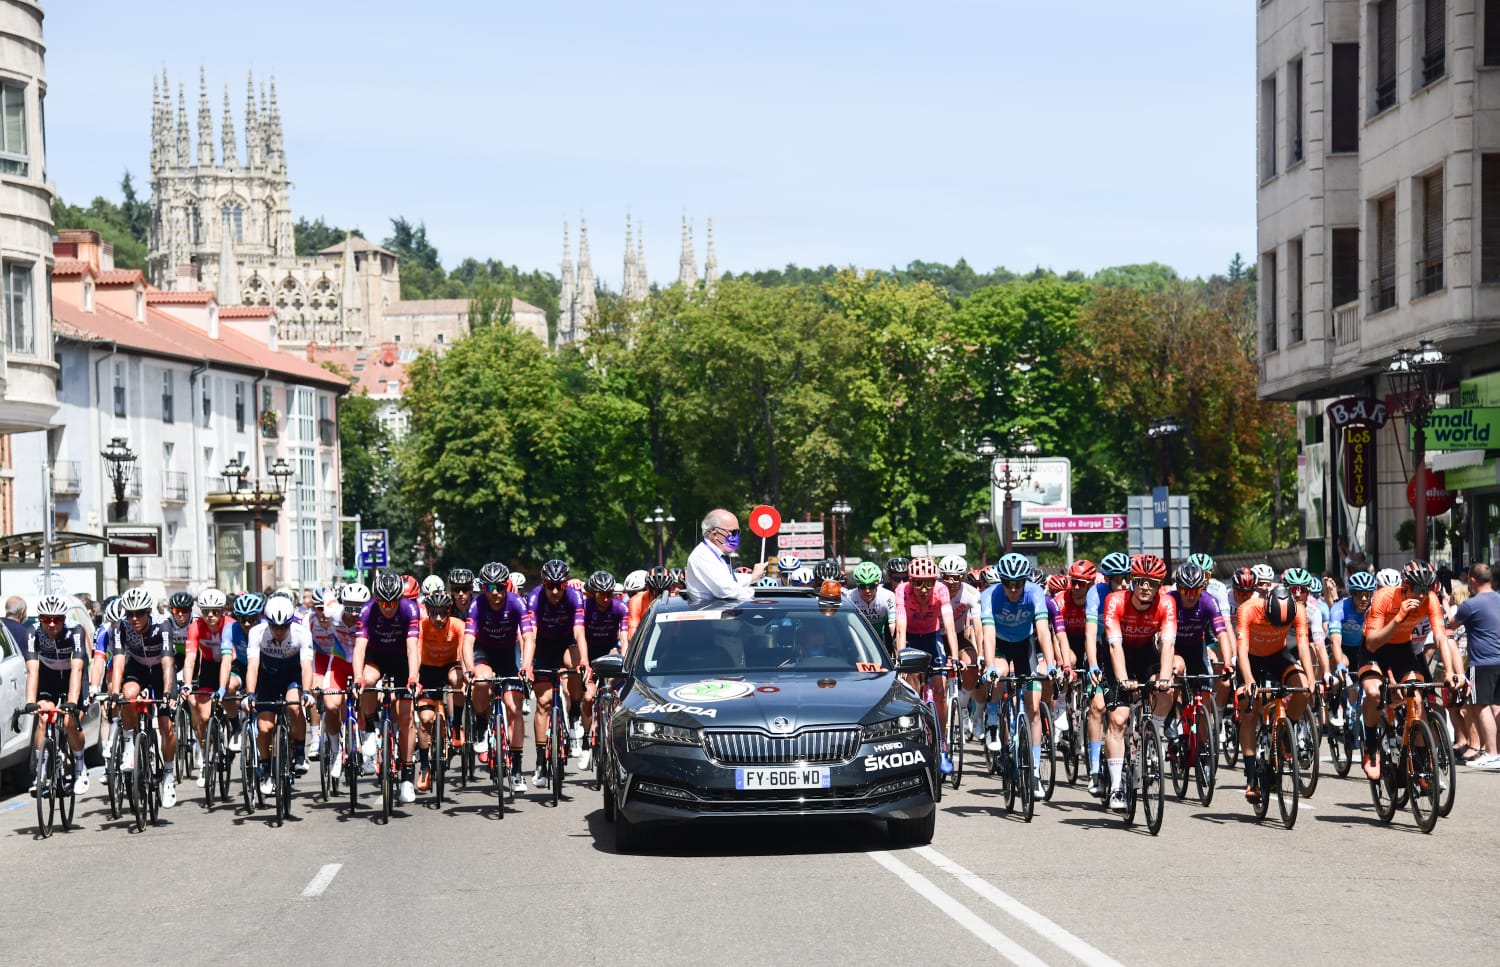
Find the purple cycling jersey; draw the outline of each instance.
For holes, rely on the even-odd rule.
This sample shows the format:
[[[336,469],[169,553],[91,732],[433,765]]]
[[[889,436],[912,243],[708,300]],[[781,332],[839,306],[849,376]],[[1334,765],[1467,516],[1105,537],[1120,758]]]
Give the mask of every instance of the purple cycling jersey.
[[[584,617],[584,633],[586,642],[592,655],[608,652],[615,648],[627,626],[628,607],[624,601],[612,598],[609,605],[600,609],[596,604],[596,598],[591,594],[585,602]]]
[[[1203,649],[1216,640],[1218,634],[1227,630],[1227,625],[1216,600],[1210,593],[1201,593],[1195,607],[1189,609],[1183,602],[1181,591],[1170,592],[1176,603],[1178,624],[1175,647],[1179,653],[1192,649]]]
[[[358,626],[357,637],[367,639],[367,652],[388,654],[397,653],[404,655],[408,638],[417,638],[419,633],[420,613],[415,601],[404,598],[399,601],[397,612],[389,618],[381,612],[376,601],[367,602],[362,609]]]
[[[573,627],[584,625],[583,595],[576,589],[568,586],[563,589],[563,595],[555,605],[546,596],[544,585],[537,585],[529,594],[527,600],[527,610],[535,624],[535,633],[539,640],[559,641],[572,639]]]
[[[514,646],[519,632],[532,632],[534,628],[526,603],[514,591],[505,595],[504,603],[500,609],[491,609],[486,595],[480,594],[475,596],[467,615],[465,633],[474,637],[476,645],[481,648]]]

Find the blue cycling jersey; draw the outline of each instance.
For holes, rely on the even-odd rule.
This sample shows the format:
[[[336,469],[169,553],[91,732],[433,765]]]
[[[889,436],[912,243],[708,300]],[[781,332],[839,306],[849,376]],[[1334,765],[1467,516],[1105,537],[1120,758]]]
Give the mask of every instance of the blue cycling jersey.
[[[1352,598],[1346,597],[1336,602],[1332,607],[1329,620],[1329,632],[1337,630],[1341,636],[1341,647],[1347,649],[1363,646],[1365,612],[1356,610]]]
[[[1012,603],[1007,597],[1002,584],[996,584],[981,596],[981,625],[995,627],[996,640],[1009,643],[1028,642],[1035,632],[1035,625],[1038,620],[1049,620],[1045,594],[1041,586],[1028,581],[1019,600]]]

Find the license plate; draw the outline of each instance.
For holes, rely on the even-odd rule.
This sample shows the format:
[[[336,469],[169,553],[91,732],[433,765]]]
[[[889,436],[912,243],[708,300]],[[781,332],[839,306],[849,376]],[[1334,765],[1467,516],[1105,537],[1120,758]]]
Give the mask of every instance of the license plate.
[[[792,767],[788,768],[736,768],[736,790],[764,790],[787,789],[830,788],[830,770],[826,767]]]

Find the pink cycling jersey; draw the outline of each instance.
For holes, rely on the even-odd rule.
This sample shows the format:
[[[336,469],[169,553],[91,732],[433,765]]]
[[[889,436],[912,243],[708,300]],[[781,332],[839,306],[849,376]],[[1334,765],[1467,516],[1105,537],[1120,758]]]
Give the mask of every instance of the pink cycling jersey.
[[[907,634],[930,634],[939,630],[944,616],[952,621],[953,613],[947,588],[940,583],[935,585],[927,601],[927,607],[923,609],[917,598],[910,582],[904,582],[897,588],[895,613],[898,620],[905,617]]]

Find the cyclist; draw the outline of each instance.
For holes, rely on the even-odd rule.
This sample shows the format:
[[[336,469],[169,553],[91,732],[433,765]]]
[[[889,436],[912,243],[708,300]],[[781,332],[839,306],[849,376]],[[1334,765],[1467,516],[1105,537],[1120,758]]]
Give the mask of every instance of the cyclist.
[[[101,622],[95,634],[92,657],[90,662],[88,692],[90,700],[94,700],[106,686],[105,674],[111,667],[117,628],[124,618],[122,597],[117,595],[107,601],[101,613]],[[100,743],[106,761],[112,756],[112,744],[110,740],[111,722],[109,716],[101,716]]]
[[[940,734],[946,734],[945,669],[947,661],[945,642],[957,641],[951,605],[946,587],[938,583],[938,568],[931,558],[919,557],[906,564],[908,580],[896,589],[894,648],[897,655],[908,646],[927,652],[933,658],[928,677],[933,696]],[[945,752],[941,758],[941,771],[946,774],[952,773],[952,762]],[[910,684],[921,694],[919,676],[909,676]]]
[[[776,560],[777,575],[782,579],[783,583],[790,583],[790,579],[802,566],[800,557],[794,554],[779,554]]]
[[[362,610],[352,661],[352,688],[358,693],[388,677],[395,681],[405,681],[409,692],[415,692],[419,678],[419,656],[418,641],[420,616],[414,600],[405,596],[402,578],[392,571],[383,571],[375,579],[371,601]],[[396,701],[396,722],[399,733],[399,751],[402,768],[402,799],[408,803],[406,785],[412,778],[410,765],[415,738],[409,724],[411,713],[411,699],[403,697]],[[369,724],[376,711],[375,694],[360,694],[360,711],[367,729],[361,741],[361,753],[366,771],[373,771],[378,738]]]
[[[464,620],[453,616],[454,603],[451,594],[439,587],[426,597],[427,616],[420,622],[419,645],[420,650],[418,715],[419,767],[417,789],[424,792],[430,788],[433,765],[432,745],[437,714],[443,714],[452,722],[456,711],[461,708],[462,693],[455,691],[445,696],[442,689],[460,689],[464,681],[462,655],[466,633]],[[436,753],[440,760],[447,752],[439,748]]]
[[[1151,701],[1151,713],[1159,735],[1165,735],[1165,717],[1172,705],[1171,676],[1174,661],[1177,619],[1175,599],[1160,592],[1166,573],[1165,561],[1153,554],[1138,554],[1130,559],[1131,590],[1114,591],[1106,598],[1101,619],[1111,655],[1107,668],[1110,691],[1109,727],[1104,741],[1111,786],[1109,809],[1122,812],[1126,803],[1121,783],[1124,749],[1124,732],[1130,716],[1129,700],[1125,695],[1141,688],[1150,679],[1156,692]]]
[[[128,590],[121,598],[125,619],[116,629],[110,694],[124,697],[124,703],[121,707],[121,726],[128,730],[136,728],[139,714],[135,701],[141,694],[158,699],[156,709],[162,752],[163,770],[155,779],[160,784],[162,808],[169,808],[176,803],[175,770],[176,739],[171,710],[165,701],[173,694],[173,672],[174,654],[160,627],[152,622],[153,601],[150,592],[140,586]],[[132,771],[136,766],[133,757],[134,744],[127,744],[121,767],[123,771]]]
[[[311,608],[298,616],[298,620],[309,634],[314,646],[314,689],[320,689],[323,676],[327,671],[329,657],[337,650],[337,629],[339,614],[330,612],[328,605],[335,604],[335,611],[342,612],[333,594],[321,587],[315,587],[306,592]],[[307,741],[307,753],[309,758],[318,759],[321,749],[322,724],[321,703],[314,703],[309,710],[310,726]]]
[[[520,673],[517,651],[522,642],[532,637],[535,625],[522,598],[511,589],[513,574],[503,563],[489,562],[480,569],[477,596],[467,616],[463,659],[466,673],[476,679],[502,677],[514,680],[505,685],[501,699],[505,706],[510,734],[506,739],[511,761],[508,768],[514,793],[525,789],[521,770],[524,750],[523,687],[517,679]],[[493,686],[489,682],[476,680],[472,683],[472,697],[476,722],[488,721]],[[489,764],[490,751],[486,733],[464,738],[472,742],[476,756],[482,764]]]
[[[670,571],[661,565],[653,568],[642,577],[643,590],[631,597],[627,607],[627,639],[633,636],[637,627],[649,609],[671,586],[672,578]],[[780,582],[772,579],[779,586]]]
[[[1426,676],[1419,643],[1413,641],[1413,631],[1424,619],[1428,621],[1451,685],[1456,691],[1463,683],[1461,667],[1447,633],[1441,605],[1433,589],[1436,582],[1435,571],[1424,561],[1415,558],[1402,568],[1400,585],[1377,589],[1364,616],[1363,663],[1359,670],[1360,683],[1364,690],[1363,715],[1367,735],[1374,735],[1378,720],[1380,684],[1387,675],[1397,682],[1425,680]],[[1363,764],[1367,777],[1372,781],[1380,780],[1378,759],[1373,756],[1376,744],[1368,741],[1364,747]]]
[[[1377,587],[1374,575],[1367,571],[1353,571],[1348,576],[1347,583],[1348,595],[1336,602],[1331,609],[1328,634],[1336,674],[1342,676],[1351,668],[1358,670],[1362,667],[1365,616]],[[1344,702],[1330,702],[1330,723],[1340,728],[1343,724]]]
[[[967,714],[980,673],[979,660],[982,651],[983,633],[981,619],[982,605],[979,591],[963,581],[968,569],[964,559],[956,555],[947,555],[938,562],[940,579],[948,591],[957,638],[951,650],[963,666],[959,679],[959,707]]]
[[[88,651],[83,627],[66,623],[67,603],[62,597],[53,594],[42,597],[37,606],[37,622],[19,642],[26,673],[24,715],[61,707],[64,714],[63,720],[74,759],[72,787],[75,795],[86,793],[90,784],[84,758],[84,737],[79,719],[79,703],[84,681],[84,664]],[[34,748],[41,749],[44,738],[44,725],[39,716],[35,723]],[[31,789],[35,791],[38,783],[44,783],[42,770],[37,770]]]
[[[627,641],[627,605],[613,596],[614,578],[609,572],[600,570],[591,574],[585,584],[584,634],[589,664],[602,655],[625,652]],[[585,772],[591,765],[593,707],[597,692],[597,683],[590,676],[586,679],[579,723],[583,726],[582,745],[578,768]]]
[[[588,670],[587,646],[584,637],[584,608],[582,594],[568,585],[569,565],[554,558],[542,566],[539,585],[527,596],[527,607],[536,631],[523,642],[522,675],[534,683],[535,709],[533,719],[538,764],[533,779],[533,786],[543,789],[550,781],[546,751],[547,736],[552,725],[551,704],[554,685],[565,683],[564,691],[568,701],[582,698],[576,677],[557,675],[556,682],[545,673],[558,673],[565,669],[578,669],[586,675]],[[540,680],[536,677],[538,670],[544,674]]]
[[[1237,614],[1238,608],[1257,594],[1257,579],[1252,569],[1248,567],[1242,567],[1237,569],[1232,577],[1229,603],[1229,607],[1226,613],[1232,622]]]
[[[1255,730],[1264,699],[1257,695],[1257,683],[1271,682],[1299,689],[1307,684],[1305,671],[1310,665],[1307,611],[1283,585],[1274,585],[1263,594],[1254,598],[1240,608],[1236,618],[1237,655],[1241,684],[1237,692],[1243,709],[1245,700],[1253,700],[1250,713],[1241,715],[1240,738],[1246,773],[1246,799],[1253,802],[1259,797],[1255,748]],[[1290,696],[1287,713],[1293,722],[1299,720],[1309,698],[1304,692]],[[1295,659],[1287,650],[1289,627],[1295,642]]]
[[[985,592],[980,606],[986,679],[991,681],[1006,675],[1024,676],[1030,673],[1045,675],[1054,662],[1052,629],[1043,589],[1030,579],[1031,565],[1025,556],[1013,552],[1004,555],[997,564],[1001,583]],[[1028,685],[1025,701],[1031,736],[1033,783],[1041,795],[1040,766],[1042,743],[1041,707],[1045,699],[1040,681]],[[998,726],[984,739],[990,749],[999,748]],[[998,703],[992,703],[991,714],[998,722]]]
[[[1084,601],[1084,642],[1083,655],[1090,669],[1090,701],[1086,724],[1089,739],[1090,761],[1090,789],[1093,794],[1098,794],[1096,778],[1104,745],[1104,722],[1107,710],[1107,695],[1104,667],[1110,663],[1108,654],[1100,661],[1098,636],[1104,601],[1110,594],[1126,588],[1130,574],[1130,557],[1124,553],[1116,551],[1103,556],[1096,570],[1096,575],[1100,580],[1088,591]]]
[[[1268,563],[1257,563],[1250,568],[1254,578],[1256,591],[1263,595],[1275,584],[1276,576],[1274,569]]]
[[[816,586],[821,590],[824,583],[831,580],[842,584],[844,577],[844,569],[837,560],[826,559],[814,565],[813,572]]]
[[[325,599],[324,611],[332,623],[333,638],[328,651],[323,651],[323,643],[314,635],[314,689],[321,692],[321,754],[331,757],[335,774],[343,767],[342,729],[345,713],[346,692],[352,680],[352,660],[361,614],[371,597],[368,587],[358,582],[341,587],[336,599]]]
[[[203,758],[205,731],[212,712],[210,697],[218,690],[221,677],[221,664],[227,659],[232,663],[235,650],[227,632],[234,622],[226,615],[227,597],[218,588],[206,588],[197,598],[198,616],[191,623],[184,657],[183,680],[189,691],[187,697],[191,708],[195,735],[195,760],[198,770],[195,782],[201,789],[206,783]]]
[[[453,614],[462,618],[466,618],[472,604],[475,594],[475,577],[472,571],[466,568],[455,568],[450,570],[447,581],[447,591],[453,599]]]
[[[267,599],[262,594],[251,592],[237,595],[232,605],[233,621],[225,633],[233,653],[229,663],[220,662],[219,695],[223,701],[229,724],[229,744],[231,751],[238,752],[241,748],[241,725],[239,717],[239,695],[243,693],[250,631],[260,622]]]
[[[1235,668],[1233,639],[1218,601],[1208,590],[1210,582],[1207,573],[1190,559],[1177,569],[1175,577],[1176,589],[1169,593],[1175,603],[1178,620],[1174,667],[1177,675],[1212,676],[1214,663],[1221,663],[1221,667]],[[1216,700],[1222,705],[1229,699],[1227,682],[1219,681],[1214,688]]]
[[[908,580],[911,561],[908,557],[898,555],[888,559],[885,567],[887,588],[895,592],[900,585]]]
[[[306,772],[306,743],[307,723],[302,700],[311,688],[313,675],[313,640],[305,627],[296,621],[296,607],[283,596],[267,601],[262,620],[250,633],[247,656],[245,707],[253,714],[258,703],[286,702],[295,773]],[[260,755],[258,774],[261,795],[275,794],[275,776],[266,768],[273,755],[271,745],[276,716],[273,711],[261,710],[257,717],[257,743]]]
[[[194,607],[194,596],[186,591],[178,591],[171,594],[168,600],[168,613],[158,621],[162,632],[173,648],[175,656],[174,667],[177,671],[181,682],[191,687],[191,683],[180,677],[185,667],[184,660]]]
[[[1286,586],[1294,600],[1302,606],[1307,615],[1310,651],[1314,664],[1306,669],[1314,681],[1324,680],[1328,665],[1326,642],[1326,629],[1321,610],[1318,606],[1316,594],[1321,588],[1321,581],[1305,569],[1294,566],[1283,571],[1281,583]],[[1293,647],[1294,643],[1289,636],[1288,647]]]
[[[852,576],[856,586],[844,593],[844,601],[855,607],[865,618],[887,646],[893,641],[895,618],[895,594],[881,584],[881,570],[874,562],[863,561],[853,569]]]

